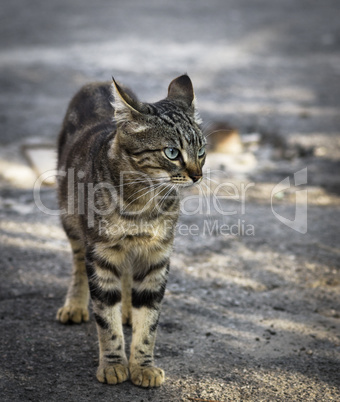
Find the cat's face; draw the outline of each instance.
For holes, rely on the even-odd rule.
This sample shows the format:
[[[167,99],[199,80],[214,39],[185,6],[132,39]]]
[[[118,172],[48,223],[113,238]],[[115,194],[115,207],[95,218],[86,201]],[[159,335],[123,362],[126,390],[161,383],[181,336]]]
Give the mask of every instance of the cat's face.
[[[133,167],[136,171],[160,182],[171,183],[181,186],[187,186],[200,181],[202,177],[202,168],[206,159],[205,148],[206,141],[199,127],[200,122],[194,107],[194,96],[191,82],[188,76],[181,76],[170,83],[168,98],[153,104],[149,104],[138,102],[130,96],[118,85],[114,84],[115,108],[115,117],[117,121],[119,147],[125,152]]]

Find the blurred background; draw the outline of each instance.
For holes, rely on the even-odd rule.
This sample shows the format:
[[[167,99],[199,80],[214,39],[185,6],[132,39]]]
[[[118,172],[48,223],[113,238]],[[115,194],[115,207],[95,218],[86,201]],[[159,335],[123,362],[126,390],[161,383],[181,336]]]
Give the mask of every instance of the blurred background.
[[[336,0],[317,1],[313,0],[257,0],[167,1],[99,0],[95,2],[81,0],[65,1],[15,0],[2,5],[0,31],[0,146],[1,185],[30,186],[35,178],[27,168],[27,156],[23,158],[22,146],[30,144],[54,144],[69,100],[78,88],[89,81],[110,80],[112,76],[133,89],[142,100],[153,102],[165,96],[168,84],[175,77],[185,72],[192,78],[206,132],[234,128],[241,134],[256,134],[242,139],[245,144],[262,142],[281,149],[279,154],[291,159],[312,154],[323,158],[323,164],[315,167],[318,175],[322,170],[333,176],[335,172],[333,161],[339,157],[340,33],[338,13],[340,6]],[[240,161],[253,169],[257,162],[249,156]],[[267,153],[260,155],[267,159],[272,156],[266,146]],[[229,165],[240,160],[228,160]],[[328,183],[334,191],[335,183]],[[212,136],[212,147],[217,144]]]
[[[340,285],[339,266],[340,146],[340,2],[336,0],[95,0],[10,0],[2,3],[0,9],[0,253],[1,257],[0,306],[1,346],[0,390],[4,401],[40,400],[110,400],[114,394],[117,400],[187,401],[189,396],[211,400],[316,400],[320,401],[339,400],[340,341],[339,337]],[[127,383],[114,390],[96,383],[94,377],[97,355],[95,320],[81,327],[60,327],[54,320],[55,311],[62,304],[70,274],[70,251],[58,217],[41,213],[31,190],[39,174],[55,167],[55,143],[69,100],[82,85],[88,82],[116,79],[132,89],[142,101],[153,102],[165,97],[170,80],[186,72],[191,76],[209,145],[206,170],[212,181],[206,183],[210,188],[226,181],[239,188],[250,185],[243,203],[220,198],[223,206],[238,213],[226,216],[182,215],[180,224],[202,227],[208,222],[255,228],[252,234],[224,235],[217,230],[192,236],[178,234],[156,347],[157,362],[166,370],[168,380],[160,391],[142,391]],[[280,216],[294,220],[297,202],[295,186],[271,194],[277,184],[307,167],[307,183],[298,188],[308,191],[308,231],[293,230],[274,216],[272,205]],[[57,209],[55,188],[46,186],[39,192],[43,204],[52,209]],[[212,198],[208,191],[203,197],[207,207]]]

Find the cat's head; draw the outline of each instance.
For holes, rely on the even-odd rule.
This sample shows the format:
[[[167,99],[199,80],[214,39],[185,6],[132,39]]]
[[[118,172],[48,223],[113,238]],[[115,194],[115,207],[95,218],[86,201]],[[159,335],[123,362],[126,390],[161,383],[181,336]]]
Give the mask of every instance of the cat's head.
[[[206,140],[200,128],[201,121],[195,108],[195,98],[191,79],[186,75],[182,75],[171,82],[168,89],[168,94],[166,98],[156,103],[144,103],[137,100],[131,92],[114,81],[112,87],[114,98],[115,119],[117,126],[117,133],[114,146],[119,148],[121,158],[135,170],[153,179],[183,186],[190,185],[201,180],[202,176],[202,168],[206,159],[205,148]]]

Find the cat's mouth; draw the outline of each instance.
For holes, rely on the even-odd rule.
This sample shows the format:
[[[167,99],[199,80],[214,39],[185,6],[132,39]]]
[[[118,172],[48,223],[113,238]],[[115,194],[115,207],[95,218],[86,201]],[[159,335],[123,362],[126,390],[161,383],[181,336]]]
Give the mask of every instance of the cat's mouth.
[[[179,187],[188,187],[192,186],[196,184],[199,184],[202,179],[199,179],[199,180],[195,182],[191,180],[180,181],[178,180],[171,180],[171,184],[172,183]]]
[[[195,183],[191,182],[187,181],[189,182],[171,182],[173,183],[178,187],[188,187],[193,185]]]

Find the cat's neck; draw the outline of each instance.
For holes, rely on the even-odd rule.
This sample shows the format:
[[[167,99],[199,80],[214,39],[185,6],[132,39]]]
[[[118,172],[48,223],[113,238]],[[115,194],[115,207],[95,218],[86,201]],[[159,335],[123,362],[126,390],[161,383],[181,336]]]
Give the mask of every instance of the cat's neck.
[[[167,183],[165,183],[158,181],[154,181],[147,177],[143,177],[132,172],[131,174],[126,173],[122,179],[119,188],[120,199],[124,213],[131,213],[137,215],[141,214],[142,215],[147,214],[154,215],[160,214],[168,209],[169,204],[173,203],[174,199],[178,198],[177,190],[172,186]]]

